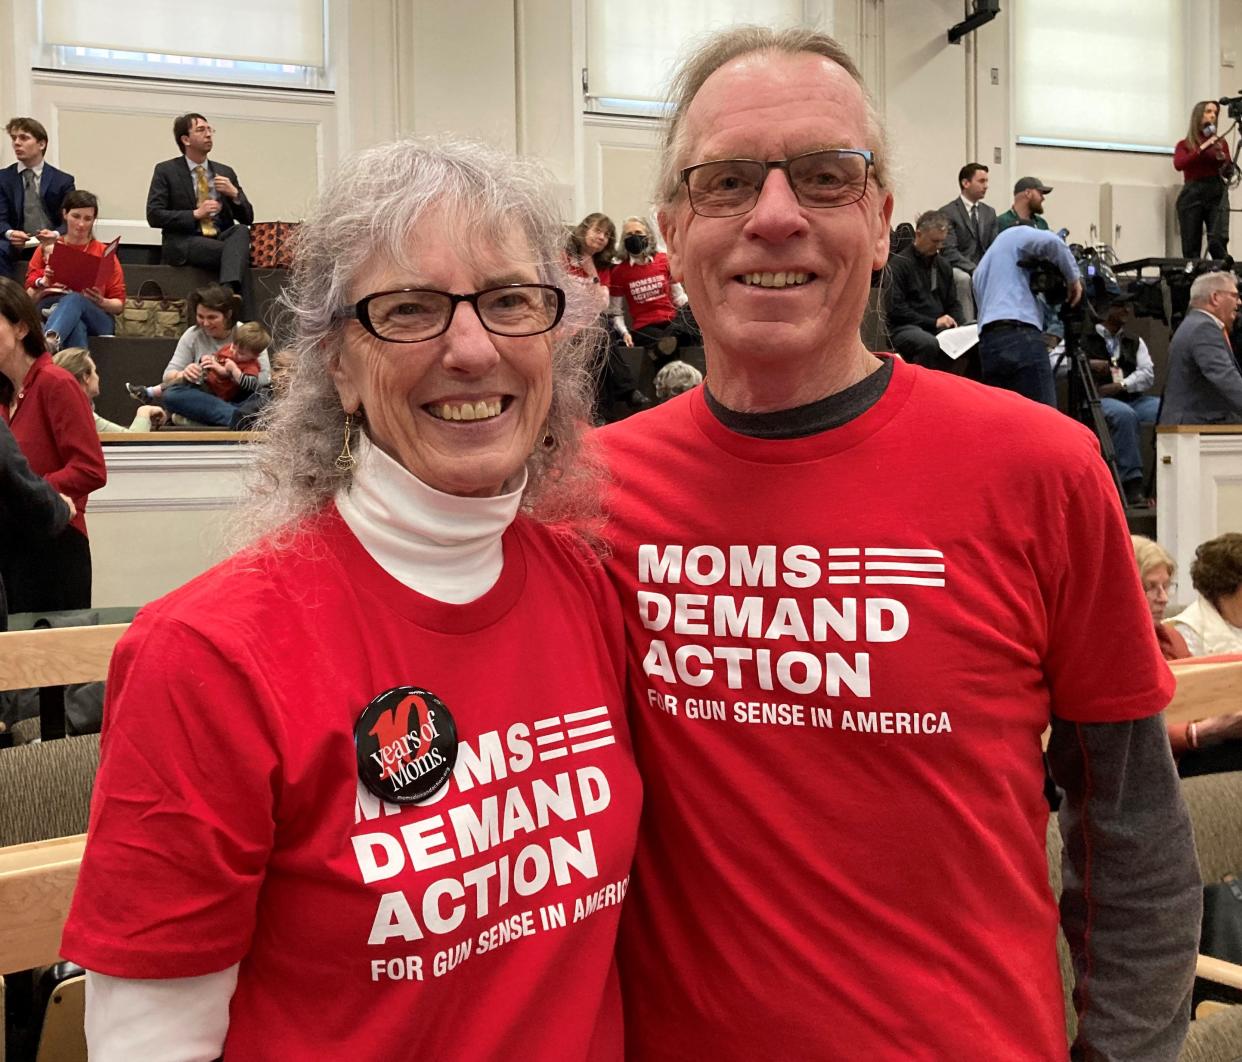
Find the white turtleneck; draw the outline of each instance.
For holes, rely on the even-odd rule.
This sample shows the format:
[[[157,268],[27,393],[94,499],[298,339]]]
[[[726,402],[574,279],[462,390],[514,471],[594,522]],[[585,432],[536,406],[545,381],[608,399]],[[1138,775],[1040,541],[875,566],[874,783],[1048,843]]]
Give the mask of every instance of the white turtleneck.
[[[525,469],[520,473],[516,489],[493,497],[464,497],[443,493],[425,484],[363,436],[356,450],[357,467],[349,490],[339,492],[335,500],[343,520],[374,560],[394,579],[424,595],[447,603],[464,604],[480,597],[496,583],[503,565],[502,534],[517,515],[526,481]]]
[[[335,501],[343,520],[371,557],[393,578],[426,597],[453,604],[463,604],[481,597],[496,584],[503,566],[502,534],[516,516],[527,479],[523,469],[515,489],[494,497],[479,498],[448,495],[428,486],[363,436],[355,450],[357,465],[350,489],[338,492]],[[92,1062],[109,1062],[139,1058],[154,1062],[208,1061],[220,1055],[227,1032],[229,1005],[240,967],[235,965],[217,973],[195,977],[147,980],[118,978],[87,971],[86,1027]]]

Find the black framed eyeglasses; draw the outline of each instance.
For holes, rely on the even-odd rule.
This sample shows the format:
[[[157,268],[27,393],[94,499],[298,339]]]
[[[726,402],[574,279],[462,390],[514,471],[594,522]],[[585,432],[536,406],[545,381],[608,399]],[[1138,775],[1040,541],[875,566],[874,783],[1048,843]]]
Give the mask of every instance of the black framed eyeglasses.
[[[691,208],[698,215],[708,217],[730,217],[748,213],[755,205],[771,169],[783,169],[800,206],[817,209],[849,206],[861,200],[866,194],[869,170],[874,164],[872,151],[860,149],[829,149],[805,153],[786,160],[728,159],[701,163],[682,170],[681,177],[687,189]]]
[[[471,304],[484,329],[493,334],[510,337],[532,336],[549,331],[561,321],[565,306],[565,294],[559,287],[541,284],[506,284],[467,294],[456,294],[433,289],[407,288],[374,293],[337,312],[337,318],[354,318],[371,334],[384,341],[398,343],[416,343],[436,338],[448,330],[459,302]]]

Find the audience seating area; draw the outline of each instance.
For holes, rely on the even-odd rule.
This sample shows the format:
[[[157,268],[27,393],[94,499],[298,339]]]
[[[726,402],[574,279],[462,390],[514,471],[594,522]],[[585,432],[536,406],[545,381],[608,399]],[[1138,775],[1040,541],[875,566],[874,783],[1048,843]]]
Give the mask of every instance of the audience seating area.
[[[164,370],[176,347],[176,339],[114,336],[90,338],[89,345],[100,376],[100,393],[95,402],[96,412],[107,419],[126,426],[133,418],[138,403],[124,390],[126,382],[150,385],[160,382]],[[128,298],[137,297],[144,284],[154,283],[167,299],[187,299],[192,292],[215,281],[215,276],[203,270],[187,266],[177,267],[149,263],[145,255],[122,246],[121,257]],[[288,273],[282,269],[251,269],[243,293],[243,319],[261,320],[274,337],[278,336],[276,303]],[[185,328],[195,323],[187,318]]]

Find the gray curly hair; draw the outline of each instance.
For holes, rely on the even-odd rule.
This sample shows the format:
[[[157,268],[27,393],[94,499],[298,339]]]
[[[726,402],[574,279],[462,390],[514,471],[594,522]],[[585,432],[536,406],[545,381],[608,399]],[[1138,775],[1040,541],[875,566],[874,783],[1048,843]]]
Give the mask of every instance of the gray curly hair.
[[[268,434],[259,449],[249,511],[239,525],[247,541],[289,530],[351,482],[353,471],[336,466],[345,432],[345,413],[330,372],[343,347],[345,322],[337,313],[351,303],[354,281],[377,260],[411,268],[408,234],[431,212],[442,212],[475,240],[500,245],[519,231],[527,238],[540,280],[565,291],[566,312],[552,339],[552,398],[543,438],[528,459],[523,508],[539,519],[590,524],[597,512],[598,467],[580,452],[580,432],[589,419],[595,364],[601,348],[594,310],[582,285],[567,282],[563,259],[564,227],[550,192],[551,180],[541,166],[472,140],[443,136],[400,140],[351,155],[329,181],[298,232],[291,280],[281,297],[282,333],[293,334],[294,366],[284,394],[271,405],[259,425]]]
[[[664,124],[656,197],[662,208],[671,205],[681,191],[681,173],[688,148],[684,116],[695,97],[710,75],[730,61],[755,52],[795,55],[802,53],[818,54],[841,66],[860,87],[864,100],[868,145],[873,154],[873,179],[880,188],[889,187],[889,148],[878,113],[856,65],[843,46],[831,36],[810,28],[800,27],[780,29],[754,25],[739,25],[710,36],[682,62],[673,80],[669,94],[673,107]]]

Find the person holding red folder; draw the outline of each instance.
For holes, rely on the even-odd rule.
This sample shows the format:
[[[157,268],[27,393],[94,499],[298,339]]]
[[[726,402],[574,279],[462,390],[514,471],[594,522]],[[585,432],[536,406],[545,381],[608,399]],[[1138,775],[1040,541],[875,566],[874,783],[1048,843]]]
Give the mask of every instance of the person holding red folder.
[[[51,352],[71,347],[87,347],[89,335],[115,335],[115,316],[123,310],[126,293],[123,271],[114,249],[93,238],[93,226],[98,214],[98,198],[88,191],[75,190],[66,195],[63,206],[67,232],[53,243],[43,244],[34,252],[27,274],[26,288],[42,313],[46,312],[45,336]],[[95,258],[106,259],[94,274],[94,281],[79,289],[81,268],[63,269],[64,276],[57,276],[57,248],[68,247]]]

